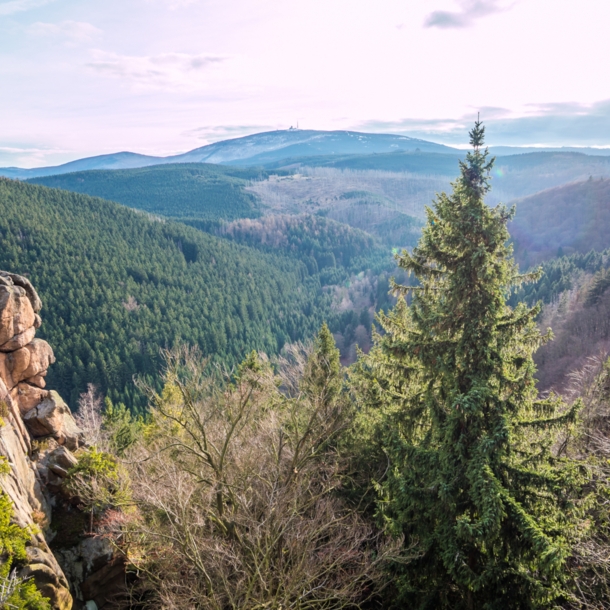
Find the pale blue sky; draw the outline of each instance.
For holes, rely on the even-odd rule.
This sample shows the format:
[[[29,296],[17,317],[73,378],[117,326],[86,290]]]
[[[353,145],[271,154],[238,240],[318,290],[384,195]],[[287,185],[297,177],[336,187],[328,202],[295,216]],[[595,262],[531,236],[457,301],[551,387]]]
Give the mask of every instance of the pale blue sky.
[[[86,156],[124,150],[162,155],[185,151],[217,140],[296,124],[309,129],[351,129],[400,133],[451,144],[463,143],[467,127],[479,109],[488,126],[489,144],[587,145],[610,146],[610,35],[610,2],[604,0],[170,0],[0,0],[0,165],[41,166]]]

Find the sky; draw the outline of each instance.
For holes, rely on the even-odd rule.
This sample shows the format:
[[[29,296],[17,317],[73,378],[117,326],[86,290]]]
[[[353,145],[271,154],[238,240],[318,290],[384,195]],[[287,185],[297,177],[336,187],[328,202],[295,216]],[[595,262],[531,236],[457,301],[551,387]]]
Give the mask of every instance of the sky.
[[[178,154],[223,139],[293,126],[325,130],[343,129],[402,134],[451,145],[466,144],[467,132],[478,112],[487,126],[488,145],[610,146],[610,37],[607,32],[610,15],[609,0],[0,0],[0,166],[40,167],[94,155],[127,150],[150,155]]]

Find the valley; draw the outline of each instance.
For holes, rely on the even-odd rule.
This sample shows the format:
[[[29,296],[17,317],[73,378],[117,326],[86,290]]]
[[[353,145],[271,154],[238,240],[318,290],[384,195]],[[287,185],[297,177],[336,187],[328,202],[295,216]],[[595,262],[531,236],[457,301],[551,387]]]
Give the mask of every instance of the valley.
[[[152,215],[185,224],[224,242],[229,241],[286,261],[298,261],[319,292],[316,303],[303,306],[310,329],[315,327],[313,320],[328,319],[339,345],[344,363],[354,362],[356,345],[369,349],[374,312],[386,309],[395,301],[388,293],[390,277],[398,273],[391,254],[416,244],[425,219],[424,210],[439,192],[448,190],[458,170],[460,151],[444,152],[421,150],[352,154],[345,143],[339,153],[294,157],[296,144],[289,138],[305,140],[307,147],[329,145],[329,139],[291,133],[274,141],[271,133],[248,139],[231,141],[229,147],[214,146],[209,153],[240,159],[241,166],[195,163],[162,164],[135,169],[91,170],[30,179],[31,183],[107,199]],[[517,261],[524,271],[548,259],[610,248],[610,156],[555,151],[499,156],[492,172],[493,188],[487,198],[491,206],[501,202],[516,206],[516,216],[509,225]],[[548,288],[548,274],[526,294],[541,294],[548,311],[561,300],[576,271],[563,273],[564,288]],[[567,369],[581,361],[587,350],[579,349],[564,357],[562,382],[557,374],[545,373],[548,360],[541,359],[541,387],[564,383]],[[291,331],[265,348],[274,353],[286,342],[304,339],[311,331]],[[261,165],[265,155],[274,155],[274,160]],[[257,163],[249,167],[245,161],[255,157]]]
[[[47,0],[0,0],[0,399],[0,610],[610,610],[610,96],[608,78],[610,2],[549,2],[500,0],[329,2],[162,0],[86,2]]]
[[[15,295],[32,281],[41,296],[29,296],[38,312],[42,299],[45,324],[31,344],[18,348],[33,332],[19,334],[6,344],[16,354],[45,349],[46,361],[26,369],[26,383],[19,383],[7,403],[26,413],[19,435],[36,443],[36,459],[21,468],[43,477],[50,494],[65,494],[79,481],[79,501],[51,496],[54,508],[21,498],[27,490],[13,489],[14,503],[26,505],[24,522],[43,516],[56,527],[44,552],[64,563],[52,565],[57,583],[39,589],[54,600],[81,592],[105,605],[111,596],[127,607],[125,583],[108,580],[111,568],[124,580],[126,561],[144,566],[171,587],[170,599],[181,599],[188,557],[170,543],[162,544],[183,567],[138,558],[123,543],[125,532],[136,531],[141,544],[158,547],[174,517],[145,530],[122,506],[124,489],[140,510],[163,510],[177,502],[190,531],[196,530],[202,505],[221,523],[225,504],[243,521],[239,527],[259,544],[259,512],[295,507],[277,517],[289,532],[298,519],[299,555],[318,566],[307,545],[319,545],[308,494],[329,479],[347,488],[332,497],[343,513],[325,514],[329,491],[313,498],[323,526],[335,528],[329,540],[356,535],[356,557],[391,557],[394,547],[377,537],[361,537],[370,515],[351,506],[351,493],[373,503],[361,482],[380,476],[394,447],[379,448],[395,430],[402,403],[419,400],[410,388],[429,388],[460,370],[452,365],[421,381],[420,346],[436,342],[446,329],[418,310],[411,320],[433,331],[410,332],[409,311],[424,299],[459,326],[463,338],[482,309],[474,301],[466,318],[463,299],[425,270],[430,258],[454,250],[473,256],[475,239],[484,244],[494,230],[502,236],[494,255],[483,249],[510,299],[511,331],[523,342],[502,368],[531,381],[511,386],[530,398],[592,396],[602,382],[610,343],[610,158],[562,152],[500,156],[491,176],[495,187],[486,199],[493,207],[501,198],[517,208],[513,220],[475,198],[469,201],[488,224],[472,239],[472,215],[462,222],[467,233],[456,231],[452,216],[465,213],[461,199],[435,199],[436,193],[452,190],[462,154],[414,151],[280,157],[278,150],[254,155],[258,161],[274,157],[268,165],[171,163],[121,169],[96,169],[17,180],[0,177],[0,269],[17,270],[20,275],[0,279]],[[231,471],[220,475],[227,488],[247,484],[246,500],[209,501],[215,484],[192,477],[210,462],[204,447],[210,436],[227,447]],[[82,573],[73,571],[74,558],[89,553],[83,541],[85,509],[91,512],[89,527],[111,538],[116,548]],[[224,534],[200,532],[196,544],[213,544],[212,560],[221,596],[249,594],[225,578],[234,568],[223,564],[218,545]],[[541,270],[536,280],[508,291],[510,247],[522,271]],[[359,600],[376,562],[365,560],[358,576],[342,585],[344,594]],[[128,576],[136,600],[166,599],[142,577]],[[288,504],[260,491],[259,481],[273,471],[283,494],[296,493]],[[14,384],[19,356],[0,353],[3,378]],[[253,556],[247,540],[222,551],[234,561]],[[46,416],[47,403],[64,412],[48,440]],[[60,441],[71,443],[75,453],[60,453],[72,470],[57,469]],[[89,481],[91,469],[104,467],[114,478]],[[332,570],[345,559],[344,551],[329,550]],[[315,147],[308,142],[286,147],[285,155]],[[448,308],[433,295],[441,287],[452,300]],[[439,215],[445,217],[437,238],[445,243],[443,251],[433,238]],[[450,336],[442,340],[443,352],[458,343]],[[22,464],[25,456],[12,447],[13,462]],[[471,339],[470,354],[479,351],[479,339]],[[541,337],[550,327],[555,335],[550,342]],[[338,469],[354,468],[350,481]],[[277,570],[259,569],[274,581]],[[187,587],[200,587],[200,579],[190,578]],[[505,333],[503,317],[493,331]],[[78,448],[89,437],[99,444]],[[288,564],[279,573],[294,578]],[[197,591],[198,598],[210,599],[209,591]],[[475,278],[484,294],[488,283]],[[397,283],[406,297],[397,301]],[[284,446],[293,442],[294,458]],[[425,288],[414,297],[409,289]]]

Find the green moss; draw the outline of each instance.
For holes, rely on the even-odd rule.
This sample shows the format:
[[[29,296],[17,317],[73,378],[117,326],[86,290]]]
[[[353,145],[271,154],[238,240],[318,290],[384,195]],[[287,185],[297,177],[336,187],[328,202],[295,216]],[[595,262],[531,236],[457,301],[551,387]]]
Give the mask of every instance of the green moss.
[[[5,400],[0,400],[0,428],[4,426],[5,424],[4,418],[8,417],[9,413],[8,405],[7,404]]]
[[[19,560],[26,560],[26,542],[29,540],[31,533],[27,528],[22,528],[10,521],[13,516],[13,507],[10,498],[3,492],[0,496],[0,554]]]
[[[10,587],[10,576],[12,568],[25,563],[27,558],[26,551],[26,545],[33,532],[32,528],[23,528],[11,522],[13,515],[13,507],[10,499],[5,493],[0,493],[0,557],[4,561],[0,566],[0,590],[13,589],[3,607],[20,610],[50,610],[49,600],[41,595],[32,581],[15,583],[14,587]],[[6,460],[0,462],[0,466],[6,466]]]

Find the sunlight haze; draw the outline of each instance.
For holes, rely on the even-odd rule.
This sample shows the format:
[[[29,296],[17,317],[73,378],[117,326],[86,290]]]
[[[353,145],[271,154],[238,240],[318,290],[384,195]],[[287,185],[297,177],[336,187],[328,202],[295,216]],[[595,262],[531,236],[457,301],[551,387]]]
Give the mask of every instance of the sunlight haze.
[[[606,0],[509,1],[493,0],[381,0],[375,3],[358,0],[297,0],[288,3],[275,0],[105,0],[0,0],[0,165],[31,167],[60,163],[85,156],[126,150],[153,155],[180,153],[218,140],[293,126],[325,130],[343,129],[403,134],[452,145],[464,143],[467,130],[478,110],[487,124],[489,145],[610,146],[610,84],[605,74],[610,42],[607,32],[610,6]]]

